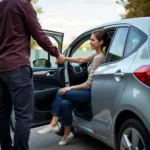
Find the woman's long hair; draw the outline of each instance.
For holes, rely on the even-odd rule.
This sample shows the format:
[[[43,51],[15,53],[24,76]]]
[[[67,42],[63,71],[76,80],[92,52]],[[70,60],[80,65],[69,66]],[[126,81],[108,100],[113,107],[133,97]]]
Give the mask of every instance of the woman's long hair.
[[[105,55],[107,54],[107,52],[111,39],[109,38],[107,33],[106,30],[102,29],[94,31],[91,33],[94,34],[98,41],[99,39],[99,41],[103,40],[103,43],[102,48]]]

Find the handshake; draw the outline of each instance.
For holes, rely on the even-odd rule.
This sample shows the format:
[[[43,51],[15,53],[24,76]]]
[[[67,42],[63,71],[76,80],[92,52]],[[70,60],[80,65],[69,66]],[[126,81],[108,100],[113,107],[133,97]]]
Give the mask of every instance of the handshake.
[[[56,58],[58,63],[61,64],[63,64],[65,61],[65,56],[61,54],[58,54],[60,55]]]

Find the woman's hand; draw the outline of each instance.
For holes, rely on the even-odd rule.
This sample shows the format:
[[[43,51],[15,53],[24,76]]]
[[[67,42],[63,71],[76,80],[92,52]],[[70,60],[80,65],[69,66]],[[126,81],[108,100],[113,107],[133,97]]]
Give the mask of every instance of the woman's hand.
[[[71,87],[65,87],[61,89],[60,88],[59,94],[62,95],[66,93],[66,92],[71,90]]]

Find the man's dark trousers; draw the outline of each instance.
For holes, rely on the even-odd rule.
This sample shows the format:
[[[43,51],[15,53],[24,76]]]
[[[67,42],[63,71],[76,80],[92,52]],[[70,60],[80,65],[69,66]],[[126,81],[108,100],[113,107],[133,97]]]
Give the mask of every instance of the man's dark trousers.
[[[0,139],[1,149],[4,150],[29,150],[28,144],[30,132],[31,123],[33,118],[34,108],[34,90],[32,74],[32,70],[30,66],[23,66],[21,67],[16,69],[12,71],[6,72],[0,72]],[[14,147],[11,146],[12,142],[10,134],[10,117],[12,108],[12,104],[14,106],[15,118],[16,122],[15,126],[14,143]]]

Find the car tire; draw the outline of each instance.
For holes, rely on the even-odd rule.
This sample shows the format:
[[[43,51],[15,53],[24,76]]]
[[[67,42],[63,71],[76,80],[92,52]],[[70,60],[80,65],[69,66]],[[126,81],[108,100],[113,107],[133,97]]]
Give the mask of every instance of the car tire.
[[[142,149],[146,150],[150,150],[150,143],[149,141],[150,137],[149,133],[146,129],[145,127],[139,120],[135,119],[130,119],[126,121],[124,121],[126,122],[122,125],[118,135],[118,139],[116,143],[116,150],[124,150],[137,149],[141,150]]]
[[[59,130],[55,132],[57,135],[62,136],[64,135],[64,126],[61,121],[58,123],[59,129]],[[74,132],[74,127],[71,127],[71,131]]]

